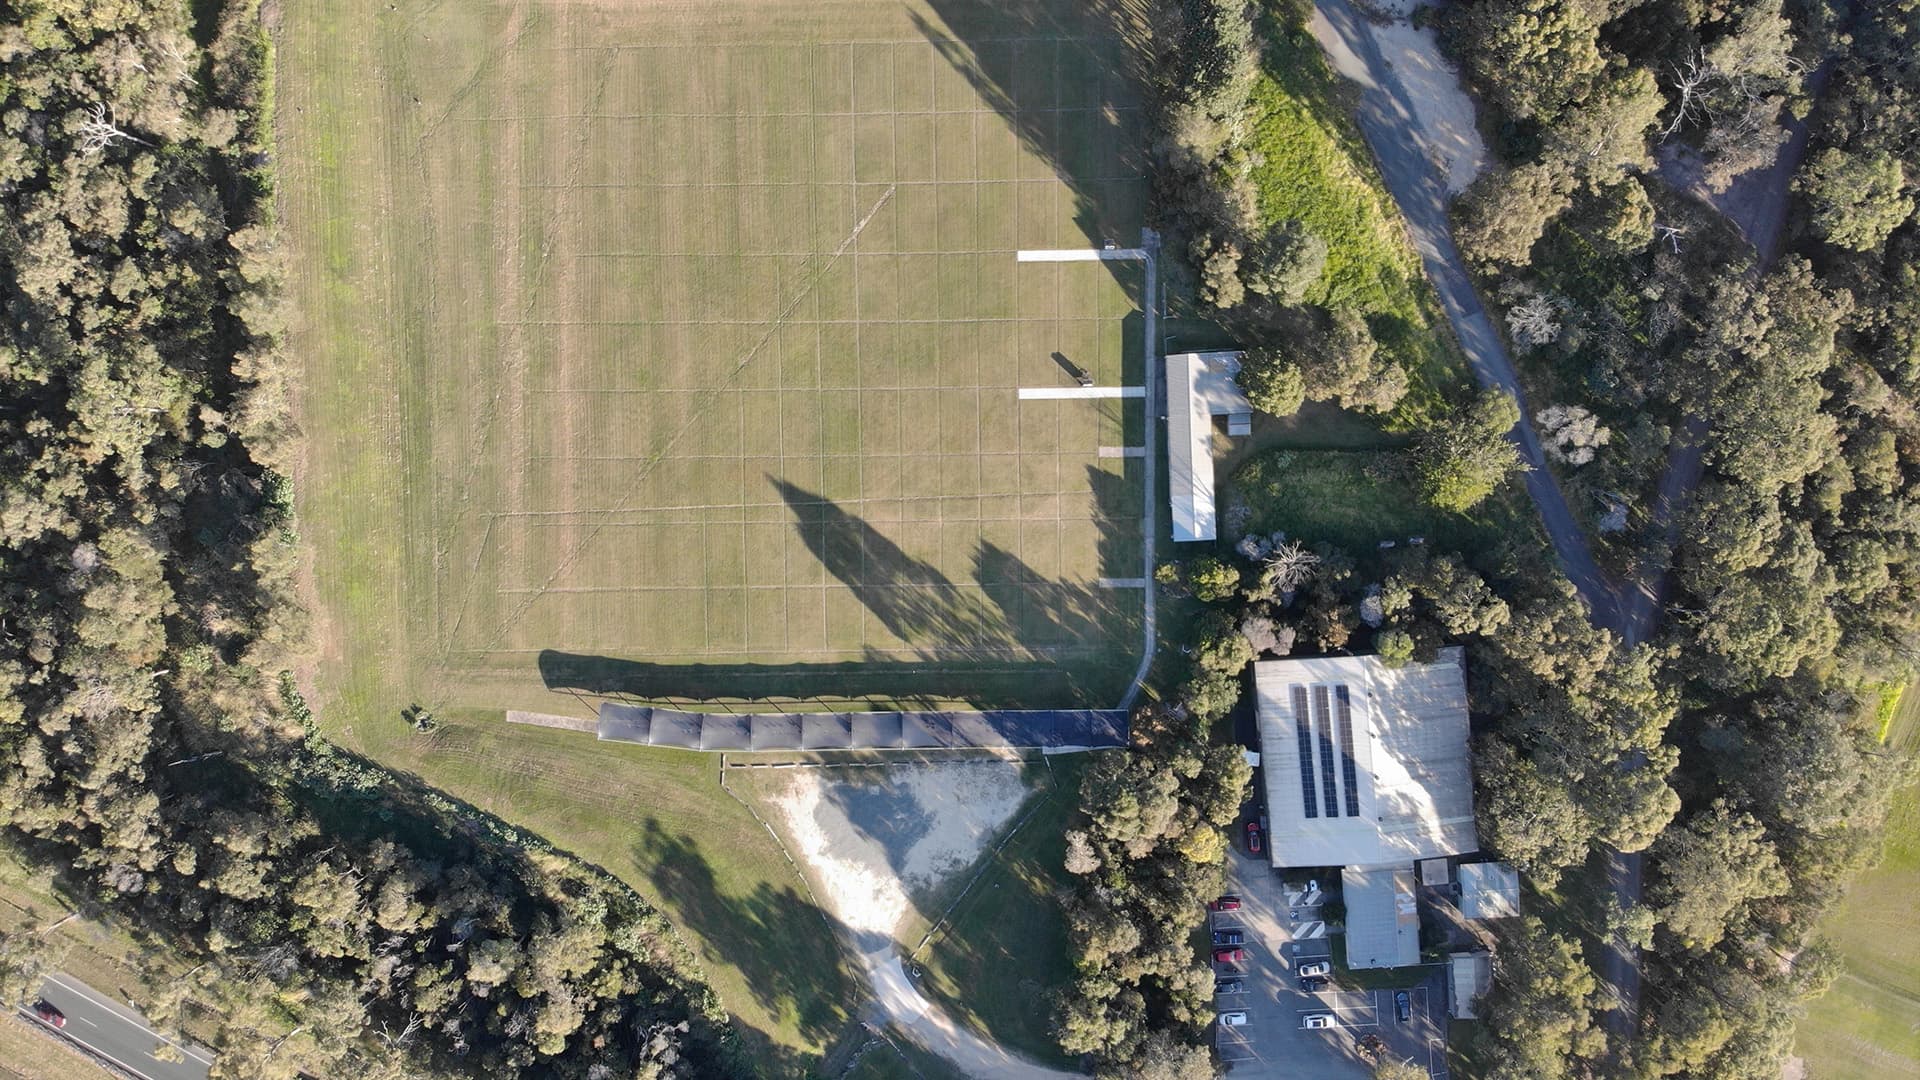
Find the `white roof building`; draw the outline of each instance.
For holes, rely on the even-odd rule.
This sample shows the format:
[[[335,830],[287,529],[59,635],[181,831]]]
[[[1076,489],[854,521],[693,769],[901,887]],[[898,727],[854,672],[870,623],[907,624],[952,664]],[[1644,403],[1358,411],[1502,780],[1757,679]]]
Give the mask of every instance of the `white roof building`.
[[[1468,745],[1468,716],[1462,649],[1444,648],[1435,663],[1388,668],[1374,656],[1265,661],[1254,665],[1268,815],[1270,860],[1275,867],[1343,866],[1409,868],[1418,861],[1477,851]]]
[[[1461,894],[1460,911],[1465,918],[1477,920],[1512,917],[1519,915],[1520,886],[1517,871],[1504,862],[1462,864],[1458,869]]]
[[[1419,931],[1420,927],[1413,872],[1410,865],[1403,868],[1345,868],[1342,872],[1343,897],[1346,907],[1346,945],[1347,967],[1354,969],[1405,967],[1420,963]]]
[[[1450,953],[1451,999],[1451,1015],[1457,1019],[1475,1019],[1479,1017],[1478,1005],[1492,985],[1491,956],[1484,951]]]
[[[1177,542],[1214,540],[1217,536],[1214,465],[1212,453],[1213,416],[1227,415],[1229,435],[1247,435],[1251,429],[1251,406],[1235,381],[1240,365],[1238,352],[1178,353],[1165,358],[1168,436],[1168,483],[1173,539]]]

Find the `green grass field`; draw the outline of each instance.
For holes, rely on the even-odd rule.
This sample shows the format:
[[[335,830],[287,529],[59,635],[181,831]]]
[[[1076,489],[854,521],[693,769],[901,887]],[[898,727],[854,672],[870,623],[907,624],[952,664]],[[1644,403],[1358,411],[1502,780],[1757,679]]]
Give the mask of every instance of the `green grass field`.
[[[1404,478],[1401,454],[1384,450],[1294,449],[1281,448],[1254,455],[1233,473],[1223,505],[1243,504],[1249,509],[1248,532],[1282,531],[1307,543],[1329,541],[1362,559],[1372,554],[1381,540],[1403,542],[1420,535],[1448,551],[1477,551],[1502,542],[1537,542],[1537,532],[1525,494],[1512,484],[1469,514],[1449,514],[1430,506]]]
[[[1825,924],[1825,933],[1841,951],[1845,970],[1830,990],[1811,1004],[1797,1031],[1797,1053],[1805,1058],[1814,1078],[1920,1075],[1920,937],[1914,930],[1912,897],[1920,890],[1920,787],[1909,787],[1894,796],[1887,823],[1884,862],[1860,876]],[[1891,747],[1911,753],[1920,741],[1920,696],[1908,689],[1891,717]]]
[[[1109,702],[1137,659],[1140,594],[1098,587],[1100,576],[1137,576],[1139,478],[1102,449],[1139,441],[1140,407],[1116,401],[1018,401],[1017,387],[1072,385],[1067,363],[1107,385],[1139,377],[1138,268],[1132,264],[1018,264],[1015,249],[1137,240],[1145,193],[1125,45],[1112,26],[1066,2],[1002,11],[977,4],[688,5],[377,5],[295,0],[280,15],[287,228],[295,249],[309,455],[300,490],[339,695],[325,704],[367,717],[406,705],[553,708],[556,692],[623,693],[659,700],[764,698]]]
[[[1109,385],[1140,378],[1140,271],[1131,264],[1016,264],[1015,249],[1136,241],[1146,198],[1126,24],[1097,5],[960,3],[458,4],[291,0],[275,9],[281,178],[307,453],[297,482],[319,649],[305,683],[328,735],[601,864],[658,902],[692,938],[726,1004],[774,1070],[803,1071],[849,1029],[853,994],[839,950],[770,836],[718,787],[714,761],[500,724],[507,707],[583,715],[605,694],[667,700],[1110,705],[1124,689],[1140,649],[1141,593],[1098,586],[1099,577],[1138,575],[1141,493],[1138,461],[1100,453],[1141,440],[1142,409],[1131,401],[1017,401],[1016,387],[1073,385],[1068,364]],[[444,721],[433,737],[414,736],[397,717],[418,702]]]

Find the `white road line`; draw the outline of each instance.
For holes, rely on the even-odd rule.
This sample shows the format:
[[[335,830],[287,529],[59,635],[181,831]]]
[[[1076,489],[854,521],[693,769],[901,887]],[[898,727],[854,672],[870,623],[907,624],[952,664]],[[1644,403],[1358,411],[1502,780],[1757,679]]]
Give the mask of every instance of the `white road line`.
[[[1143,248],[1115,248],[1109,249],[1075,248],[1071,249],[1024,249],[1016,251],[1016,261],[1023,262],[1142,261],[1148,256]]]
[[[1077,387],[1053,387],[1019,388],[1017,394],[1018,400],[1117,399],[1142,399],[1145,395],[1145,386],[1103,386]]]
[[[44,979],[83,997],[101,1006],[146,1033],[179,1049],[186,1055],[204,1064],[211,1066],[213,1059],[190,1045],[182,1043],[151,1028],[124,1006],[107,999],[81,985],[67,980],[56,974],[48,974]]]
[[[1105,459],[1132,458],[1140,458],[1145,456],[1145,446],[1127,446],[1123,447],[1111,446],[1099,446],[1097,452],[1098,458]]]

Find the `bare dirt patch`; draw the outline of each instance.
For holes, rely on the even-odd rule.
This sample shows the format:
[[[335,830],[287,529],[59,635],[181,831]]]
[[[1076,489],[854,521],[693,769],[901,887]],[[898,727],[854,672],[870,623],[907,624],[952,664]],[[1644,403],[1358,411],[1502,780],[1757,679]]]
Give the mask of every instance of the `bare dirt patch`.
[[[862,768],[801,768],[780,771],[760,783],[775,826],[814,882],[821,902],[859,938],[863,951],[901,932],[911,916],[937,918],[941,902],[1001,830],[1009,826],[1031,793],[1021,761],[991,760]]]

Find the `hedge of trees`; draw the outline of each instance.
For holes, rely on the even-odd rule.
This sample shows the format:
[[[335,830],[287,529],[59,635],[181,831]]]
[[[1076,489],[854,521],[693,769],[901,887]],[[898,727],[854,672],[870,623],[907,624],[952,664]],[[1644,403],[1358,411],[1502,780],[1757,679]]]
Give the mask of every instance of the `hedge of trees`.
[[[1679,813],[1651,841],[1643,909],[1612,914],[1617,932],[1651,949],[1638,1025],[1610,1059],[1631,1076],[1777,1077],[1802,1000],[1824,988],[1836,966],[1815,935],[1817,921],[1877,850],[1885,798],[1909,767],[1885,754],[1865,718],[1882,688],[1911,679],[1920,635],[1920,520],[1913,513],[1920,444],[1914,409],[1920,292],[1912,183],[1920,146],[1910,88],[1920,84],[1920,6],[1908,0],[1877,4],[1591,0],[1480,0],[1451,7],[1446,35],[1493,118],[1502,163],[1460,201],[1461,242],[1495,282],[1522,282],[1565,303],[1552,358],[1578,372],[1595,412],[1653,414],[1671,429],[1691,420],[1705,432],[1705,475],[1681,523],[1653,686],[1680,704],[1661,752],[1672,756]],[[1773,159],[1786,140],[1784,120],[1810,113],[1811,144],[1796,177],[1779,258],[1763,263],[1713,211],[1672,184],[1690,157],[1709,190]],[[1581,1076],[1583,1065],[1554,1069],[1509,1046],[1501,1075]],[[1660,455],[1641,460],[1643,493]],[[1653,534],[1640,536],[1641,548],[1662,559]],[[1507,789],[1497,770],[1480,781]]]
[[[488,1075],[725,1076],[740,1068],[723,1014],[673,927],[628,888],[496,821],[332,748],[320,737],[287,675],[302,628],[292,580],[297,548],[288,479],[294,454],[278,300],[280,261],[271,213],[269,49],[253,2],[189,6],[53,0],[10,8],[0,32],[0,260],[6,269],[0,371],[0,820],[7,838],[164,948],[200,965],[150,1005],[162,1024],[197,1006],[215,1026],[219,1076],[400,1076],[445,1070]]]

